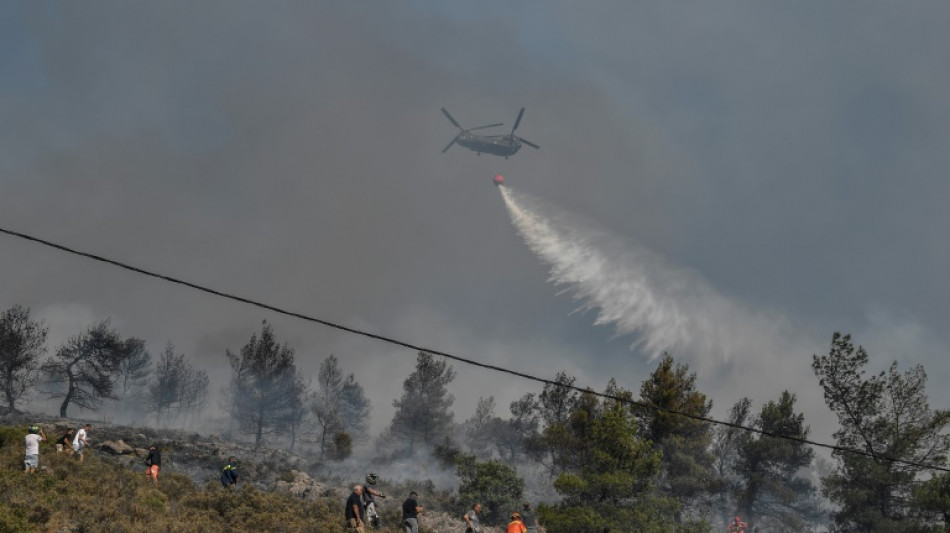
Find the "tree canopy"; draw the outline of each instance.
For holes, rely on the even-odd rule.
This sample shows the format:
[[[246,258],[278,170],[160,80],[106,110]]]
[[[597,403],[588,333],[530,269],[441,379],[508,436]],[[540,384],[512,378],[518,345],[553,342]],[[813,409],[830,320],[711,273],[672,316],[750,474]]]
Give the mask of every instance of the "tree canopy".
[[[40,358],[46,351],[46,341],[48,329],[42,322],[31,320],[29,309],[18,304],[0,314],[0,387],[8,408],[12,410],[16,408],[16,403],[36,381]]]

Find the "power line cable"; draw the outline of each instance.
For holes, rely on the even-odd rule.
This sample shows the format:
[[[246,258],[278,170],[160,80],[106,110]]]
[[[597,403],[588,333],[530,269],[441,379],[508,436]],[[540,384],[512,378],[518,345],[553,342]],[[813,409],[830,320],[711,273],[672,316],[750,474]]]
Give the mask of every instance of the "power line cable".
[[[62,251],[116,266],[123,269],[188,287],[199,291],[261,308],[280,314],[323,325],[331,328],[395,345],[444,357],[461,363],[511,375],[556,387],[560,387],[638,407],[688,418],[707,423],[724,426],[773,438],[777,438],[823,448],[842,453],[848,453],[925,469],[946,472],[950,472],[950,468],[891,457],[873,452],[824,443],[804,438],[778,434],[752,427],[662,407],[625,397],[599,392],[510,369],[427,348],[393,338],[350,327],[288,310],[247,298],[223,292],[190,282],[150,271],[101,256],[77,250],[43,239],[0,227],[0,232],[12,236],[44,245]]]

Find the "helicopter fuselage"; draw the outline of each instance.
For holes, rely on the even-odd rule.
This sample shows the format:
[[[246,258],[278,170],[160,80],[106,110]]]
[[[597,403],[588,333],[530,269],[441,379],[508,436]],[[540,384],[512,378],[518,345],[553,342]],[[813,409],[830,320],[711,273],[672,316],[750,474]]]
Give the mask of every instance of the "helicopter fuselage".
[[[458,138],[457,143],[462,146],[479,154],[484,153],[505,157],[511,156],[520,150],[522,143],[508,135],[498,135],[492,136],[480,135],[464,132]]]
[[[451,115],[445,108],[440,109],[446,118],[460,131],[442,151],[443,154],[456,143],[480,155],[484,153],[501,156],[506,158],[518,152],[524,143],[538,150],[539,146],[515,134],[515,131],[520,123],[524,113],[524,108],[522,107],[509,134],[503,135],[478,135],[471,131],[502,126],[502,123],[491,124],[467,129],[463,128]]]

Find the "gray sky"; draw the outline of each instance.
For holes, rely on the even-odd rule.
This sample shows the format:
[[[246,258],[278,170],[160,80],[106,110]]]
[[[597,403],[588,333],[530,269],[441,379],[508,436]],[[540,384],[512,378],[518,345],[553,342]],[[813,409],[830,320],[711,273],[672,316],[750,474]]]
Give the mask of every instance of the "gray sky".
[[[728,310],[728,331],[745,341],[742,357],[709,361],[698,344],[675,356],[700,370],[700,387],[715,399],[717,415],[744,394],[760,405],[786,388],[798,393],[817,437],[827,438],[834,429],[809,368],[812,353],[823,352],[835,330],[850,332],[870,351],[874,370],[921,362],[929,373],[932,405],[947,408],[950,392],[937,386],[949,380],[950,250],[947,246],[950,150],[950,73],[943,63],[950,46],[950,6],[943,2],[840,2],[562,2],[319,2],[7,3],[0,15],[0,226],[311,315],[551,378],[559,368],[600,389],[611,376],[635,390],[656,364],[631,346],[637,336],[594,324],[596,312],[574,313],[580,304],[548,281],[548,269],[516,233],[490,178],[501,171],[514,188],[609,235],[620,249],[645,249],[685,272]],[[411,353],[125,272],[8,237],[0,237],[0,308],[28,305],[51,326],[50,350],[99,319],[110,317],[121,333],[145,338],[155,355],[170,340],[222,385],[229,375],[224,350],[238,350],[267,318],[309,373],[331,352],[364,384],[375,403],[374,428],[384,427],[416,357]],[[509,128],[521,106],[528,108],[518,133],[543,147],[506,160],[443,147],[457,131],[438,111],[444,105],[466,127],[503,120]],[[458,419],[469,416],[479,395],[495,395],[501,407],[536,385],[456,365]]]

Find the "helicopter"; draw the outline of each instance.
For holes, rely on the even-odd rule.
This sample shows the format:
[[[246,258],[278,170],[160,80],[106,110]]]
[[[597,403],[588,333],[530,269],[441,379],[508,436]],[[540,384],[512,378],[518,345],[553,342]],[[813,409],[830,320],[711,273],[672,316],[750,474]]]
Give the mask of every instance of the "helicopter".
[[[470,150],[474,151],[479,155],[486,153],[507,158],[517,152],[523,143],[539,150],[539,146],[514,134],[519,125],[525,110],[522,106],[514,126],[508,135],[482,135],[470,133],[473,131],[493,127],[502,126],[503,122],[467,129],[463,128],[450,114],[444,107],[441,111],[453,125],[461,130],[442,151],[443,154],[456,143]]]

